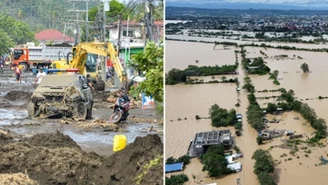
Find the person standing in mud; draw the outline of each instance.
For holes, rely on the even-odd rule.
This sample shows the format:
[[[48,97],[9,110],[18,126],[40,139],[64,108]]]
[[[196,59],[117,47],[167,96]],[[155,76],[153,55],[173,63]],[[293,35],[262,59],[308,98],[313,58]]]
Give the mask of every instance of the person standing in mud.
[[[15,70],[16,79],[16,83],[19,83],[17,82],[21,83],[21,75],[22,71],[19,66],[20,65],[16,65],[14,70]]]
[[[35,81],[34,86],[36,89],[37,87],[41,82],[44,76],[46,76],[46,73],[42,70],[44,69],[40,68]]]

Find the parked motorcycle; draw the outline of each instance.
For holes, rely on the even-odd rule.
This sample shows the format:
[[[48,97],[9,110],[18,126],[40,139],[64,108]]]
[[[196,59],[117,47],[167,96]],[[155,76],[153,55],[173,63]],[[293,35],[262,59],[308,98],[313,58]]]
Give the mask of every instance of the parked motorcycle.
[[[126,120],[129,114],[128,112],[130,108],[130,102],[125,102],[123,98],[118,98],[116,101],[114,108],[113,114],[111,115],[110,120],[111,123],[118,123],[122,122]]]

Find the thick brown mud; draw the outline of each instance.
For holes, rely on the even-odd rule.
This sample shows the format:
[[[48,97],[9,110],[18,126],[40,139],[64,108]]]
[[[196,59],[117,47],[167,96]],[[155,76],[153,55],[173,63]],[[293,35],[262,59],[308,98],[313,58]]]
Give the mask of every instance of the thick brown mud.
[[[39,134],[30,138],[19,141],[10,140],[6,140],[7,144],[0,145],[0,173],[26,173],[32,179],[40,183],[40,185],[80,185],[101,184],[105,185],[126,184],[135,184],[140,179],[140,184],[162,184],[162,161],[163,145],[158,135],[148,135],[144,137],[137,137],[135,141],[127,146],[124,150],[118,152],[108,157],[103,157],[93,152],[89,153],[85,152],[69,137],[58,132],[54,134]],[[157,161],[154,165],[149,168],[146,166],[152,162]]]

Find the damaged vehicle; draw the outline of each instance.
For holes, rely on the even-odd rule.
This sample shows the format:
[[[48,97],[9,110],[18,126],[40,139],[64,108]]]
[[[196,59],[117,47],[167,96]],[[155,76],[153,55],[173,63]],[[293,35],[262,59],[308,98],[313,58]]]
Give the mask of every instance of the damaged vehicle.
[[[45,118],[52,118],[69,117],[79,119],[91,119],[92,115],[93,99],[91,90],[87,83],[86,78],[82,75],[74,74],[50,75],[45,76],[39,85],[35,90],[32,95],[30,101],[28,105],[28,116],[31,118],[43,116],[41,117]]]

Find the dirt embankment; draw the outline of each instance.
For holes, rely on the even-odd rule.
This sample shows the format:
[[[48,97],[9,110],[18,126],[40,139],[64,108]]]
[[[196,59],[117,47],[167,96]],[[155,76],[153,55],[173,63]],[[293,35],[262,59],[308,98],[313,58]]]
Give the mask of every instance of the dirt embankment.
[[[11,173],[26,173],[31,179],[35,180],[42,185],[96,185],[100,184],[105,185],[138,184],[137,182],[143,185],[163,185],[162,177],[163,171],[162,161],[163,145],[158,135],[150,135],[143,137],[138,137],[134,142],[130,144],[123,150],[108,157],[102,157],[92,152],[90,153],[85,152],[70,138],[58,132],[54,134],[38,134],[30,138],[18,141],[14,141],[13,137],[9,133],[3,132],[1,139],[6,141],[1,141],[0,150],[0,173],[4,174]]]

